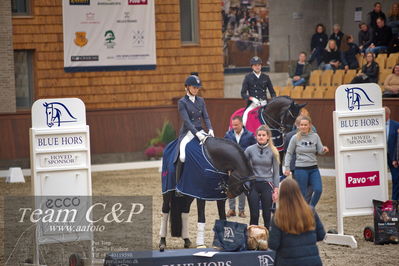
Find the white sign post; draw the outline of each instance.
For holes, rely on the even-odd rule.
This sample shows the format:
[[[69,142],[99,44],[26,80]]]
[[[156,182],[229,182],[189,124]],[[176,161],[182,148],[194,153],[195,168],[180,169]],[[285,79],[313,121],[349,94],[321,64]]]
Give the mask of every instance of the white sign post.
[[[342,85],[337,88],[335,96],[336,110],[333,115],[334,127],[335,158],[337,201],[337,218],[338,234],[326,234],[325,243],[345,245],[356,248],[357,243],[353,236],[344,235],[343,217],[373,214],[372,199],[384,201],[388,199],[386,145],[385,122],[385,112],[382,106],[381,88],[376,84],[368,83],[366,84],[354,84]]]
[[[71,205],[76,209],[86,208],[89,202],[88,197],[92,195],[91,184],[91,172],[89,128],[86,124],[86,112],[84,103],[78,98],[66,98],[62,99],[39,99],[32,105],[32,127],[30,131],[30,148],[31,156],[32,188],[33,194],[36,198],[34,208],[55,210],[55,206],[61,210],[66,211]],[[38,248],[39,244],[66,242],[85,240],[92,240],[92,232],[52,232],[44,222],[38,222],[36,231],[35,262],[39,265]],[[50,205],[47,200],[45,207],[43,197],[52,200]],[[84,223],[83,217],[77,217],[78,221]]]

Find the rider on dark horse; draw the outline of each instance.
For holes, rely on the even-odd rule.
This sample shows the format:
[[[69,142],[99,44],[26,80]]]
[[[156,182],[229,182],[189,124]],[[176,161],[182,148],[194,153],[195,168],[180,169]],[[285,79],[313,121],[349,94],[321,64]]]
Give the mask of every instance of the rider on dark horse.
[[[276,95],[273,86],[270,79],[268,75],[261,72],[262,64],[262,60],[258,56],[254,56],[254,57],[250,59],[250,64],[253,71],[246,75],[242,85],[241,94],[242,98],[247,100],[247,107],[243,115],[243,123],[245,127],[246,125],[249,112],[259,106],[265,106],[267,103],[267,94],[266,90],[268,90],[273,99]]]
[[[199,90],[202,86],[200,79],[197,75],[191,75],[186,78],[185,85],[186,95],[178,100],[178,112],[183,122],[178,139],[179,143],[178,147],[179,151],[175,153],[174,161],[176,161],[176,183],[178,183],[186,157],[186,146],[194,137],[198,138],[200,142],[203,142],[207,136],[214,136],[214,134],[211,123],[209,118],[204,99],[201,97],[197,96]],[[171,193],[165,193],[162,208],[162,216],[160,234],[161,239],[159,245],[161,251],[166,247],[166,241],[167,227],[170,208],[169,199],[165,199],[165,197],[169,197]],[[188,232],[188,216],[190,207],[192,200],[187,200],[181,215],[182,221],[181,236],[184,240],[184,247],[189,248],[191,244]],[[202,240],[204,237],[205,223],[198,223],[198,233],[202,233]],[[202,123],[203,121],[208,129],[208,134],[202,129]]]

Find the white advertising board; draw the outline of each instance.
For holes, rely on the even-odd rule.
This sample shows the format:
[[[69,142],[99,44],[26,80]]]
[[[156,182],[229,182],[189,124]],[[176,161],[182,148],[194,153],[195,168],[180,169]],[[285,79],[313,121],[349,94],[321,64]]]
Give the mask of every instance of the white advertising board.
[[[140,70],[155,69],[156,63],[155,4],[155,0],[63,0],[63,14],[64,68],[66,72],[113,70]]]
[[[89,128],[86,124],[86,111],[84,103],[78,98],[62,98],[60,99],[39,99],[32,105],[32,126],[30,133],[31,166],[32,174],[32,188],[33,194],[36,198],[36,207],[44,211],[51,209],[55,211],[68,211],[72,208],[83,210],[90,204],[89,196],[92,194],[91,183],[90,142]],[[55,224],[39,222],[37,229],[37,244],[65,242],[80,240],[92,240],[92,232],[55,232],[50,230]],[[77,217],[81,226],[89,226],[86,220],[81,217]],[[57,205],[49,207],[49,202],[57,202]]]
[[[366,84],[354,84],[342,85],[337,88],[335,96],[335,101],[336,109],[333,115],[334,129],[335,161],[336,172],[337,206],[338,234],[343,236],[343,217],[349,216],[368,215],[373,213],[372,199],[384,201],[388,199],[387,184],[386,139],[385,130],[385,112],[382,106],[381,88],[376,84],[372,83]],[[326,240],[328,241],[337,237],[328,234]],[[355,241],[351,246],[357,245]]]

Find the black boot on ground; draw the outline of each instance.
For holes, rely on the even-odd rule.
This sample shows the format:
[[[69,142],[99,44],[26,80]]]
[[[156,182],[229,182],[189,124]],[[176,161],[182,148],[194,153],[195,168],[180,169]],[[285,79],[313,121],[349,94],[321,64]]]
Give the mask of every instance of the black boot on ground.
[[[184,248],[190,248],[192,243],[191,243],[190,239],[186,238],[184,240]]]

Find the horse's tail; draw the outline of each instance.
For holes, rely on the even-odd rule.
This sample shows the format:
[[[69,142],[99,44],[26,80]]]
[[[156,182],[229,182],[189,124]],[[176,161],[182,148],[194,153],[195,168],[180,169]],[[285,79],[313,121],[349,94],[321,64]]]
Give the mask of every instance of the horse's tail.
[[[181,216],[183,205],[183,201],[185,197],[176,197],[175,193],[173,192],[172,191],[171,206],[171,212],[170,216],[171,226],[171,236],[174,237],[181,237],[182,233],[182,220]]]

